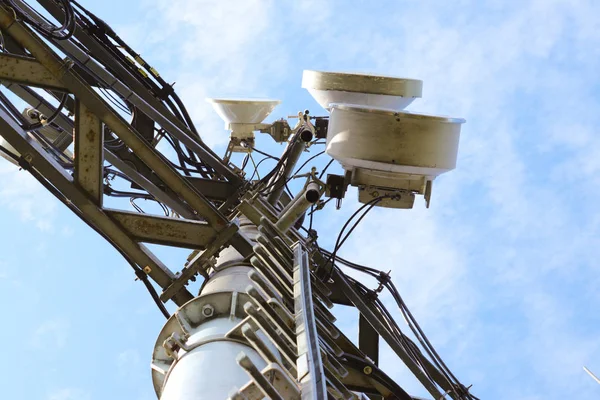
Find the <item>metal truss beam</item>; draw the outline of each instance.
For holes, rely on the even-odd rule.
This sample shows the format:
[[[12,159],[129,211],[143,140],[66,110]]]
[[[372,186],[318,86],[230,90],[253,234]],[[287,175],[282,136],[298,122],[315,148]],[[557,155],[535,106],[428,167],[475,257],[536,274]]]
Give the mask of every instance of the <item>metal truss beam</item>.
[[[103,79],[106,84],[141,110],[148,116],[153,119],[168,132],[174,136],[193,151],[208,165],[216,171],[224,176],[231,185],[238,187],[243,183],[242,179],[233,171],[203,142],[195,137],[193,133],[178,120],[155,97],[148,95],[148,90],[144,87],[120,64],[83,29],[76,29],[74,35],[85,46],[92,51],[95,57],[99,57],[117,75],[118,79],[109,72],[100,66],[88,55],[69,41],[59,41],[55,43],[59,48]],[[56,18],[62,19],[64,11],[55,3],[48,0],[38,0],[40,4]],[[126,85],[122,84],[121,79]]]
[[[94,90],[83,82],[69,70],[69,64],[60,59],[42,40],[14,19],[14,15],[4,8],[0,8],[0,27],[14,38],[20,45],[29,50],[31,54],[55,76],[72,93],[91,110],[149,167],[153,170],[160,179],[169,183],[169,187],[192,207],[199,216],[208,222],[218,231],[225,229],[230,222],[205,198],[192,187],[183,177],[173,170],[149,144],[140,137],[138,133],[107,105]]]
[[[205,195],[209,199],[223,202],[228,200],[236,193],[237,187],[228,182],[212,180],[202,178],[186,177],[186,178],[197,190]]]
[[[137,241],[179,247],[194,249],[204,249],[212,243],[216,237],[216,232],[210,225],[203,221],[188,220],[122,211],[106,209],[106,213],[122,226],[133,239]]]
[[[74,159],[74,174],[75,182],[85,190],[89,194],[96,204],[102,207],[103,189],[103,165],[104,161],[103,150],[103,140],[102,123],[85,105],[78,100],[75,101],[75,118],[74,141],[75,145],[74,149],[76,156]]]
[[[65,86],[49,72],[46,68],[33,58],[21,56],[4,54],[0,54],[0,81],[6,81],[57,91],[65,91]]]
[[[71,205],[77,209],[78,214],[94,227],[103,233],[108,240],[137,264],[142,267],[149,276],[163,288],[169,286],[175,276],[167,267],[154,257],[143,247],[127,235],[126,231],[103,211],[100,206],[91,200],[90,196],[75,184],[74,180],[58,163],[48,156],[45,150],[31,137],[25,132],[16,123],[5,111],[0,109],[0,131],[2,135],[20,154],[26,164],[25,168],[32,168],[41,175],[62,194],[66,197]],[[194,297],[187,290],[183,289],[172,299],[179,305],[183,304]]]
[[[157,186],[156,182],[152,181],[135,168],[145,167],[144,164],[133,166],[119,157],[110,150],[104,149],[104,155],[107,161],[124,173],[147,192],[185,218],[192,219],[197,218],[186,204],[179,199],[171,195],[166,191],[168,188],[162,189]],[[54,110],[50,107],[50,103],[29,88],[16,84],[7,83],[5,86],[24,101],[34,108],[46,115],[51,115]],[[73,131],[74,127],[73,122],[63,114],[61,112],[54,122],[67,132]],[[71,135],[66,135],[65,139],[55,144],[61,151],[68,147],[74,137]]]

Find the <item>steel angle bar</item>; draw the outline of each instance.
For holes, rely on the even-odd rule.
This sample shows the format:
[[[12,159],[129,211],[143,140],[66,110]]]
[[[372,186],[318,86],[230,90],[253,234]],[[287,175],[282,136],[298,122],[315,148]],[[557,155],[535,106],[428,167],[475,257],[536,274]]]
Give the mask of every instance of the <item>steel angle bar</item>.
[[[372,360],[375,365],[379,365],[379,335],[375,329],[371,325],[362,313],[359,316],[358,345],[360,350],[364,352],[366,356],[367,356]]]
[[[290,382],[295,382],[295,378],[296,374],[295,365],[290,364],[290,369],[285,368],[282,363],[272,351],[267,344],[263,341],[250,324],[245,324],[242,327],[242,334],[246,339],[265,361],[278,365],[282,372]]]
[[[204,252],[197,254],[177,276],[169,286],[165,288],[160,296],[161,300],[165,302],[177,294],[180,290],[185,289],[185,286],[192,277],[199,273],[207,274],[202,269],[209,260],[220,251],[221,248],[225,246],[238,231],[238,227],[234,224],[229,224],[226,229],[218,233],[212,242],[206,245],[206,249]]]
[[[122,172],[159,201],[166,205],[183,217],[189,219],[195,219],[196,217],[186,204],[181,200],[170,195],[161,189],[153,182],[116,155],[111,150],[105,149],[104,154],[107,161]],[[49,102],[30,89],[17,84],[11,84],[9,83],[4,85],[24,101],[34,108],[46,115],[52,114],[53,110],[50,106]],[[67,132],[73,132],[74,123],[70,119],[61,112],[54,122]],[[59,149],[63,150],[69,146],[74,135],[65,133],[65,140],[55,144]]]
[[[272,324],[269,319],[264,316],[262,311],[256,308],[252,303],[249,302],[244,305],[244,310],[251,318],[254,322],[273,343],[277,348],[282,356],[291,364],[294,364],[297,356],[297,349],[296,343],[291,343],[290,341],[278,334],[277,330]]]
[[[0,80],[57,91],[65,91],[64,85],[57,79],[42,65],[36,60],[31,58],[22,56],[5,54],[0,54]]]
[[[128,233],[130,237],[137,241],[194,249],[204,249],[208,246],[215,240],[217,233],[210,225],[203,221],[181,219],[122,211],[106,209],[105,212],[121,225]]]
[[[200,139],[196,139],[194,134],[180,121],[176,119],[173,115],[158,99],[148,94],[148,90],[143,86],[101,46],[91,37],[87,33],[83,28],[79,27],[75,32],[74,36],[96,56],[102,59],[112,71],[117,71],[119,78],[118,79],[99,65],[79,48],[69,41],[55,41],[55,45],[69,55],[103,79],[109,86],[155,121],[168,132],[173,135],[185,145],[198,154],[202,161],[226,178],[234,186],[240,186],[244,181],[233,171]],[[64,13],[58,5],[49,0],[38,0],[53,16],[60,19]],[[125,84],[118,80],[123,80]]]
[[[235,194],[236,190],[236,186],[229,182],[223,181],[219,181],[194,177],[186,177],[189,183],[208,198],[214,200],[221,201],[225,201]]]
[[[175,199],[166,193],[134,168],[129,165],[110,151],[105,149],[105,156],[107,161],[126,175],[133,181],[162,203],[169,207],[182,217],[191,220],[195,218],[195,216],[188,206],[179,199]]]
[[[85,105],[76,99],[75,108],[74,153],[74,176],[75,182],[85,190],[89,194],[96,204],[102,207],[103,189],[103,165],[104,161],[103,148],[103,140],[102,123]]]
[[[291,342],[295,342],[295,334],[291,327],[287,325],[283,319],[271,306],[258,291],[257,288],[250,284],[245,290],[255,303],[255,305],[261,309],[269,319],[272,324]]]
[[[294,297],[298,356],[296,366],[298,373],[298,380],[301,386],[302,399],[325,399],[327,395],[326,384],[316,323],[316,318],[314,313],[308,257],[301,245],[297,244],[294,249]]]
[[[59,58],[57,54],[52,51],[50,47],[19,22],[15,20],[13,14],[0,6],[0,27],[24,47],[28,49],[33,56],[64,84],[67,89],[72,93],[100,118],[146,165],[152,169],[163,182],[167,182],[172,190],[186,202],[218,231],[225,229],[228,224],[227,219],[206,199],[191,186],[187,181],[165,162],[163,158],[127,123],[111,108],[107,105],[99,95],[70,71],[68,64]]]
[[[148,275],[162,287],[167,287],[174,278],[174,274],[131,238],[127,234],[120,225],[113,220],[96,204],[91,200],[89,196],[76,186],[72,177],[54,160],[48,156],[44,149],[16,124],[4,111],[0,109],[0,131],[2,135],[21,155],[23,160],[38,172],[69,200],[71,204],[79,210],[81,217],[99,230],[116,246],[136,263],[143,268]],[[183,290],[174,300],[180,306],[194,297],[188,292]]]
[[[270,399],[277,400],[284,400],[280,393],[275,389],[271,383],[254,364],[247,355],[242,352],[237,356],[236,361],[248,374],[254,382],[260,389],[263,393],[266,396]]]

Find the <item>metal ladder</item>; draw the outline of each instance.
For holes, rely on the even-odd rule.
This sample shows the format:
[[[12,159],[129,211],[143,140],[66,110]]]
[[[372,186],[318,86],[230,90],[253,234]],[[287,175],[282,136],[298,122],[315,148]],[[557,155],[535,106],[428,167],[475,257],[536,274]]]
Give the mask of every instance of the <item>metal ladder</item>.
[[[328,394],[336,399],[359,399],[358,395],[350,391],[341,381],[349,373],[336,359],[344,354],[335,341],[341,334],[334,324],[335,318],[328,309],[334,306],[329,299],[330,291],[311,271],[308,252],[299,241],[290,246],[286,242],[286,238],[267,218],[262,218],[257,243],[254,247],[255,255],[249,260],[255,269],[248,274],[253,284],[246,289],[250,299],[243,307],[247,315],[237,326],[227,333],[226,337],[245,341],[260,354],[268,365],[260,371],[249,357],[241,351],[237,358],[237,363],[250,376],[250,381],[242,387],[231,392],[229,400],[257,400],[266,397],[273,399],[326,399]],[[272,345],[278,349],[280,357],[271,350]]]

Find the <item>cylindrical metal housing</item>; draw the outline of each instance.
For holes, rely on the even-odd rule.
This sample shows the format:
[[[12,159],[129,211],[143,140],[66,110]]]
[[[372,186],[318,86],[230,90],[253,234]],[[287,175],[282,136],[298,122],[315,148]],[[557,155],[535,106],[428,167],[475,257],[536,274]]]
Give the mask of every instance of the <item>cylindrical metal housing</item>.
[[[280,173],[275,175],[269,182],[270,191],[267,197],[267,201],[269,204],[276,205],[280,198],[285,186],[287,180],[291,175],[296,164],[302,153],[306,149],[306,144],[312,140],[313,136],[311,131],[306,128],[302,128],[297,134],[298,136],[293,143],[289,144],[288,155],[287,155],[283,169]]]
[[[236,360],[237,355],[243,350],[260,369],[267,365],[257,352],[247,345],[237,342],[221,340],[226,333],[242,320],[238,319],[219,318],[201,325],[196,332],[185,342],[189,346],[199,345],[183,355],[169,373],[160,397],[161,400],[199,400],[226,399],[232,388],[243,386],[249,379],[244,370],[237,365]]]
[[[397,173],[430,176],[434,177],[455,168],[461,127],[463,119],[420,114],[376,108],[362,107],[345,104],[332,104],[327,139],[327,154],[341,162],[346,169],[359,168]]]
[[[203,400],[226,399],[233,388],[243,386],[250,380],[247,374],[236,362],[236,358],[241,352],[245,353],[260,370],[266,366],[264,359],[246,342],[225,335],[240,323],[246,315],[243,308],[250,299],[245,290],[253,283],[248,274],[254,269],[232,246],[222,250],[214,268],[214,272],[203,286],[200,295],[184,305],[168,320],[160,334],[155,346],[152,365],[152,374],[155,390],[161,400]],[[241,225],[241,233],[254,242],[259,231],[245,219]],[[259,329],[256,333],[268,347],[271,353],[280,357],[276,348]]]
[[[306,211],[310,206],[318,201],[322,193],[321,187],[315,182],[309,182],[305,187],[281,212],[281,216],[275,226],[282,232],[286,232]]]

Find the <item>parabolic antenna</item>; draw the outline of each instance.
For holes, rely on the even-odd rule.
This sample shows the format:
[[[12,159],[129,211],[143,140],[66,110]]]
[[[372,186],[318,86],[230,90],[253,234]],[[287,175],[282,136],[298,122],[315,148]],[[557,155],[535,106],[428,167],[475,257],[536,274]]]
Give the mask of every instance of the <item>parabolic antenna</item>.
[[[210,98],[206,100],[211,103],[217,113],[226,123],[226,129],[230,129],[230,124],[259,124],[268,116],[281,101],[269,99],[245,99],[223,98]]]
[[[263,123],[264,119],[268,116],[281,101],[280,100],[266,99],[221,98],[210,98],[205,99],[212,104],[214,109],[217,113],[225,122],[225,129],[230,131],[230,141],[224,159],[228,163],[232,152],[242,152],[246,153],[250,152],[254,145],[254,132],[268,127],[268,125]]]
[[[304,70],[302,84],[322,107],[329,110],[332,103],[340,103],[389,108],[395,110],[405,109],[415,98],[420,98],[422,94],[422,81],[418,80],[395,77],[354,73],[331,72]]]
[[[430,115],[380,108],[343,104],[331,104],[326,150],[329,155],[340,162],[346,171],[350,172],[351,184],[363,189],[359,194],[359,201],[365,202],[388,190],[400,190],[410,194],[405,202],[388,205],[411,209],[415,193],[425,194],[427,200],[431,190],[431,182],[439,175],[455,168],[456,164],[461,126],[465,121],[464,119]]]

